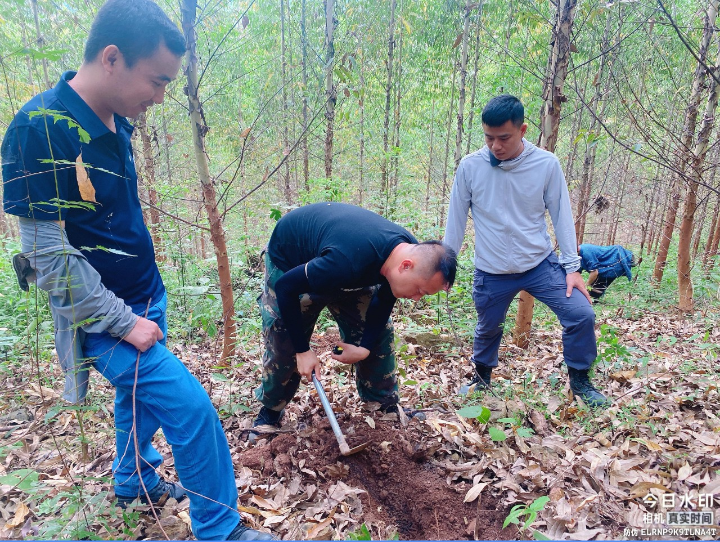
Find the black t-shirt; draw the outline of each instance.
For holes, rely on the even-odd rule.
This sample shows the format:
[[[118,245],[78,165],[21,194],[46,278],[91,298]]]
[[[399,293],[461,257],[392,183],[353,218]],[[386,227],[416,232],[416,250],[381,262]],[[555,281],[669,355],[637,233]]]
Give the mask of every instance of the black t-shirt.
[[[387,283],[379,271],[395,247],[402,243],[418,243],[417,239],[405,229],[369,210],[343,203],[317,203],[293,210],[278,221],[268,245],[269,257],[278,268],[286,272],[300,265],[307,264],[307,277],[313,292],[328,293],[342,289],[351,289]]]
[[[312,292],[330,294],[346,289],[353,289],[380,285],[368,308],[365,327],[359,346],[372,350],[383,328],[386,324],[396,300],[385,277],[380,274],[381,268],[396,246],[402,243],[417,243],[416,239],[405,229],[368,210],[342,203],[318,203],[294,210],[279,220],[269,242],[268,251],[271,261],[285,273],[275,284],[278,306],[297,354],[310,349],[302,323],[299,294]]]

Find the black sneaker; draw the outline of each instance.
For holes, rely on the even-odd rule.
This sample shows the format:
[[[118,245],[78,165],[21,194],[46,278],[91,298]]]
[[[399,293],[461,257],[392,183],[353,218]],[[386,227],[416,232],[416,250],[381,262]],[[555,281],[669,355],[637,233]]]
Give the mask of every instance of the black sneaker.
[[[279,540],[269,533],[264,532],[252,529],[244,525],[244,524],[241,520],[225,540]]]
[[[170,482],[160,479],[159,483],[152,489],[147,492],[153,505],[159,504],[163,497],[172,498],[179,502],[183,500],[187,497],[187,493],[180,483]],[[119,495],[116,494],[117,502],[117,506],[124,509],[134,501],[138,499],[143,504],[149,504],[147,496],[141,489],[140,494],[132,497]]]
[[[572,392],[579,397],[590,407],[594,408],[609,407],[612,402],[608,399],[593,386],[589,378],[589,370],[579,370],[568,367],[569,381]]]
[[[260,411],[257,417],[254,421],[252,427],[256,427],[265,425],[274,426],[279,428],[281,425],[281,421],[284,415],[284,409],[278,412],[263,406]],[[252,431],[248,433],[248,441],[253,445],[261,433]]]
[[[424,412],[404,407],[403,406],[403,411],[408,419],[409,420],[414,418],[420,421],[423,421],[427,418]],[[398,404],[396,403],[380,410],[385,414],[399,414],[398,409]]]
[[[473,392],[488,388],[490,387],[491,376],[493,368],[485,365],[475,364],[475,374],[470,382],[461,386],[458,392],[459,395],[466,395]]]

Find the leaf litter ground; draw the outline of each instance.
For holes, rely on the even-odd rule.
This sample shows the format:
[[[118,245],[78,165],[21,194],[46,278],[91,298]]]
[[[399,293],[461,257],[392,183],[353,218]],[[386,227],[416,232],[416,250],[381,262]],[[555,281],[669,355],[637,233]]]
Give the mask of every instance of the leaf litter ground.
[[[613,327],[624,349],[608,341],[604,348],[615,348],[599,367],[596,381],[616,402],[604,412],[592,414],[572,400],[566,386],[559,329],[537,330],[527,352],[503,344],[500,367],[495,373],[495,395],[479,394],[468,401],[489,407],[493,416],[487,425],[456,414],[464,402],[454,393],[470,371],[466,361],[446,336],[430,337],[399,330],[407,346],[400,355],[402,405],[422,408],[427,420],[412,419],[405,427],[394,415],[386,416],[359,401],[348,369],[326,359],[324,384],[351,447],[369,440],[370,447],[356,455],[343,458],[314,390],[304,385],[288,408],[283,427],[252,446],[244,440],[257,408],[251,397],[260,372],[257,352],[244,354],[244,362],[230,369],[211,368],[212,350],[207,346],[176,347],[177,354],[203,383],[221,413],[234,460],[242,514],[248,524],[277,533],[286,539],[341,539],[362,533],[375,539],[502,539],[531,537],[531,532],[501,526],[512,505],[529,504],[542,495],[551,497],[532,527],[554,539],[628,539],[625,529],[663,527],[657,515],[715,495],[711,508],[720,516],[720,431],[717,354],[720,331],[704,323],[650,313],[632,320],[609,316],[602,321]],[[83,416],[87,450],[80,443],[76,410],[58,410],[60,380],[51,381],[54,363],[41,364],[42,384],[28,365],[4,376],[2,386],[9,393],[0,405],[0,537],[77,538],[81,536],[134,539],[189,538],[187,503],[170,502],[157,511],[158,521],[145,506],[124,515],[113,508],[109,479],[113,459],[112,388],[94,376],[92,406]],[[155,442],[167,459],[160,474],[175,479],[169,446],[160,438]],[[320,351],[327,351],[338,338],[331,332],[315,338]],[[503,431],[506,440],[493,441],[489,434],[490,427]],[[718,538],[699,534],[698,539]]]

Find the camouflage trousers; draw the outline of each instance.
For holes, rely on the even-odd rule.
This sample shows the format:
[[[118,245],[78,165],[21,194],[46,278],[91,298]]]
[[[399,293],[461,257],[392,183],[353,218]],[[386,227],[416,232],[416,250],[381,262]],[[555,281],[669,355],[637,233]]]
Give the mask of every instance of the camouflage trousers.
[[[275,283],[283,274],[265,253],[265,278],[263,292],[258,298],[261,313],[265,348],[263,359],[262,383],[255,391],[256,398],[266,407],[279,412],[291,401],[298,389],[301,379],[297,369],[295,351],[286,327],[281,317],[274,288]],[[372,298],[378,287],[374,286],[331,295],[305,294],[301,295],[302,325],[309,341],[321,311],[326,307],[337,322],[342,342],[358,345],[363,335],[366,315]],[[398,390],[392,321],[389,320],[367,358],[355,364],[356,386],[362,400],[380,402],[384,407],[398,402]]]

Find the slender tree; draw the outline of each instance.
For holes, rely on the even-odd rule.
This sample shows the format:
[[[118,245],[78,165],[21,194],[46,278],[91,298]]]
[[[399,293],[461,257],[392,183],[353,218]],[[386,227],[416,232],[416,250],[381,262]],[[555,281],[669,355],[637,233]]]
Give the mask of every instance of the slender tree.
[[[381,161],[381,183],[384,200],[384,209],[388,211],[390,194],[388,178],[389,144],[389,135],[391,103],[393,83],[393,67],[395,40],[395,21],[397,0],[390,0],[390,17],[388,35],[388,48],[386,66],[385,103],[383,127],[383,155]]]
[[[205,138],[208,128],[205,122],[202,102],[199,97],[195,22],[197,7],[197,0],[184,0],[181,5],[182,25],[187,44],[186,61],[187,93],[196,163],[198,176],[201,184],[206,213],[210,224],[211,236],[217,262],[223,313],[223,347],[221,363],[228,363],[228,359],[234,354],[236,339],[236,327],[234,315],[234,300],[226,238],[221,216],[218,209],[215,186],[210,174],[205,142]]]
[[[718,0],[710,0],[704,17],[703,31],[697,55],[698,62],[694,74],[690,93],[684,117],[684,123],[680,139],[680,145],[676,152],[676,159],[675,163],[678,173],[674,176],[672,181],[671,196],[665,218],[665,223],[656,259],[652,281],[658,286],[662,279],[677,216],[680,200],[680,190],[683,184],[683,178],[692,159],[692,151],[698,113],[706,78],[706,64],[708,49],[714,33],[714,28],[718,10]]]
[[[540,126],[541,130],[539,145],[549,151],[554,152],[557,143],[561,116],[562,104],[568,99],[563,93],[570,55],[571,34],[576,10],[577,0],[558,0],[554,21],[551,47],[543,89]],[[514,343],[521,348],[527,348],[529,341],[529,334],[532,322],[534,298],[523,290],[520,294],[514,334]]]
[[[153,241],[156,253],[156,259],[161,262],[165,261],[162,239],[159,233],[160,218],[160,214],[158,210],[159,200],[156,188],[156,169],[155,165],[156,157],[148,129],[146,113],[141,113],[135,121],[135,127],[139,133],[141,141],[143,168],[142,166],[144,184],[147,191],[149,207],[148,210],[149,221],[148,225]]]
[[[695,216],[697,208],[697,196],[699,188],[699,183],[703,178],[703,167],[709,146],[709,139],[715,124],[715,113],[720,93],[720,89],[716,79],[720,74],[720,50],[719,48],[716,65],[710,69],[711,75],[706,106],[694,147],[690,173],[692,180],[688,182],[679,234],[678,255],[678,275],[679,307],[681,311],[690,312],[694,308],[693,287],[691,275],[691,243]],[[714,0],[714,4],[709,8],[718,11],[718,1]]]
[[[334,31],[335,27],[335,0],[325,0],[325,13],[326,17],[325,34],[326,57],[325,59],[326,81],[326,111],[325,115],[327,124],[325,142],[325,176],[328,182],[332,179],[333,157],[333,145],[335,113],[335,107],[337,99],[337,89],[333,79],[333,75],[335,59]]]
[[[464,109],[466,97],[467,62],[468,58],[468,46],[470,30],[470,17],[473,6],[471,0],[467,0],[464,10],[463,17],[463,28],[461,42],[461,47],[459,73],[457,122],[454,161],[454,168],[456,171],[462,157],[462,146],[464,126]]]
[[[282,97],[283,137],[283,152],[288,154],[290,149],[289,136],[289,129],[288,125],[290,121],[289,117],[288,94],[287,64],[286,59],[286,29],[285,0],[280,0],[281,43],[281,75]],[[283,184],[285,201],[290,206],[293,202],[293,197],[290,179],[290,161],[286,160],[284,165]]]
[[[300,23],[301,27],[302,73],[302,124],[303,134],[301,143],[303,166],[303,178],[305,191],[309,193],[309,153],[307,136],[308,120],[308,66],[307,47],[306,8],[306,0],[301,0],[301,18]]]

